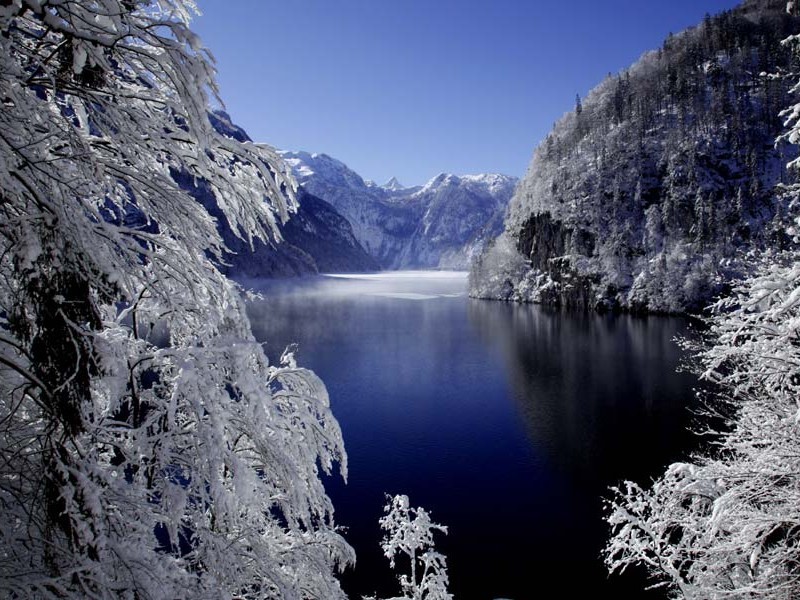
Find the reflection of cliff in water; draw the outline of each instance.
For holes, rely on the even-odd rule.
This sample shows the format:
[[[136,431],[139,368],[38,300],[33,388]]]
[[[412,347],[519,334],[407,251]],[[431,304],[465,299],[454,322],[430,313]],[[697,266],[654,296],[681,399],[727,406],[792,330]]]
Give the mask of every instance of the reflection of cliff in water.
[[[697,380],[692,376],[675,372],[683,353],[672,339],[686,331],[687,323],[683,319],[563,313],[532,305],[507,305],[472,300],[468,308],[470,322],[487,342],[498,346],[505,359],[514,396],[533,445],[546,461],[571,475],[574,484],[612,484],[625,477],[646,481],[659,474],[663,466],[684,456],[687,450],[698,443],[697,437],[686,431],[692,420],[690,409],[697,404],[691,389]]]

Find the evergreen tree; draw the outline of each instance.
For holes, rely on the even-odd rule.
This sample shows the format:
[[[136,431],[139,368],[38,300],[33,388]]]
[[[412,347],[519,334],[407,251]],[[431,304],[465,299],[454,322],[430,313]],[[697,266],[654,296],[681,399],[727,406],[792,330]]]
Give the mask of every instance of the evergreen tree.
[[[680,312],[709,305],[731,280],[751,275],[752,264],[743,258],[750,250],[771,243],[774,206],[768,191],[788,178],[778,166],[798,152],[775,140],[783,126],[778,111],[794,97],[787,79],[764,74],[797,72],[797,56],[781,40],[800,31],[800,19],[785,12],[785,2],[754,0],[716,16],[706,18],[703,24],[669,37],[660,51],[647,53],[621,75],[608,77],[580,100],[580,114],[577,106],[555,125],[547,153],[537,149],[526,177],[520,182],[506,218],[506,237],[523,253],[527,240],[549,233],[530,229],[545,222],[562,235],[578,229],[595,241],[571,267],[570,288],[560,284],[559,244],[552,244],[552,254],[519,257],[530,262],[529,270],[511,283],[511,298],[532,302],[545,290],[529,283],[537,280],[548,289],[547,298],[564,299],[573,290],[590,288],[597,307],[616,306],[654,311],[670,305]],[[636,282],[640,291],[653,273],[645,240],[669,251],[682,247],[685,259],[666,262],[678,270],[669,278],[696,277],[697,267],[710,264],[701,257],[707,254],[726,258],[726,281],[709,287],[674,281],[685,302],[666,297],[668,286],[642,306],[641,296],[629,286]],[[651,206],[659,206],[664,239],[657,243],[646,229]],[[747,205],[735,216],[722,203],[733,202],[739,188],[743,188]],[[608,260],[619,246],[622,234],[628,260]],[[490,297],[491,274],[486,273],[476,287]],[[643,182],[644,194],[635,195],[636,181]],[[618,185],[624,204],[613,202]],[[703,195],[702,210],[694,205],[699,193]],[[550,192],[554,181],[558,182],[558,197]],[[614,237],[610,220],[620,221]],[[716,267],[706,277],[716,281]],[[689,290],[708,295],[693,297]],[[688,269],[685,261],[699,262]]]

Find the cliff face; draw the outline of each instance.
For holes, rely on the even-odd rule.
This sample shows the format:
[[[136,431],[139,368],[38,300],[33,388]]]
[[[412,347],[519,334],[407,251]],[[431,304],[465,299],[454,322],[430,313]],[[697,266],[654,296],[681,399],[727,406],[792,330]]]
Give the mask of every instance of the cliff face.
[[[350,223],[328,203],[301,189],[298,198],[299,205],[298,212],[281,228],[285,243],[302,250],[312,258],[318,271],[325,273],[367,272],[380,270],[377,261],[367,254],[355,237]]]
[[[530,168],[514,194],[501,236],[474,261],[470,278],[472,296],[593,308],[659,312],[700,311],[726,284],[747,271],[747,252],[782,242],[790,208],[775,186],[794,177],[783,168],[796,150],[784,143],[774,144],[783,127],[780,111],[790,103],[792,81],[766,74],[796,71],[792,49],[780,43],[787,36],[800,31],[798,20],[785,14],[786,3],[773,0],[750,0],[736,9],[704,20],[702,24],[667,39],[661,49],[646,54],[626,71],[605,80],[563,117],[535,152]]]

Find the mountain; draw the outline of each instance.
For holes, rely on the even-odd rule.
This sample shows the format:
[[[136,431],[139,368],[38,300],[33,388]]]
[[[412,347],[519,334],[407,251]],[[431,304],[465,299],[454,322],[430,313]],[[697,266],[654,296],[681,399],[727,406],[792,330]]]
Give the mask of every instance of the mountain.
[[[384,269],[419,268],[464,269],[482,247],[502,230],[503,216],[517,182],[517,178],[495,174],[460,176],[440,174],[424,185],[406,188],[393,178],[382,187],[366,181],[343,163],[327,155],[285,151],[280,154],[292,168],[297,179],[305,189],[332,204],[352,225],[355,237],[366,250]]]
[[[486,243],[502,231],[502,220],[517,182],[516,178],[495,174],[457,176],[448,174],[440,174],[407,197],[409,203],[418,203],[425,208],[417,227],[399,256],[398,265],[404,268],[421,268],[431,266],[449,269],[465,269]]]
[[[267,244],[257,240],[252,249],[238,238],[226,237],[227,247],[235,252],[225,257],[229,266],[224,270],[230,275],[250,277],[282,277],[322,273],[368,272],[380,270],[377,262],[365,252],[354,236],[349,222],[328,203],[301,188],[298,192],[298,209],[285,223],[279,226],[283,240]]]
[[[382,187],[387,190],[391,192],[400,191],[406,189],[397,179],[396,177],[392,177],[390,180],[385,183]]]
[[[312,194],[327,201],[351,223],[355,237],[364,248],[384,268],[391,266],[405,243],[405,239],[413,233],[417,216],[414,211],[400,203],[393,201],[390,192],[373,184],[368,184],[356,173],[340,162],[324,154],[311,154],[304,152],[280,152],[286,163],[291,167],[298,182]]]
[[[217,205],[217,201],[207,183],[184,173],[172,175],[180,185],[187,190],[217,219],[218,229],[229,251],[224,258],[225,264],[220,267],[227,275],[247,277],[288,277],[313,274],[321,272],[363,272],[379,270],[378,262],[367,254],[354,236],[349,222],[328,203],[301,188],[297,191],[295,211],[290,211],[286,222],[278,224],[281,239],[273,239],[268,242],[254,240],[252,247],[234,233]],[[208,115],[212,125],[222,134],[240,141],[251,141],[244,129],[232,123],[228,113],[216,111]]]
[[[603,81],[564,116],[539,147],[509,206],[503,234],[474,261],[469,288],[473,296],[576,307],[651,312],[699,311],[748,269],[747,252],[789,243],[785,230],[791,206],[778,187],[795,177],[783,167],[797,152],[786,141],[774,142],[784,129],[780,111],[791,104],[791,79],[768,74],[797,72],[793,49],[780,41],[800,30],[798,19],[787,14],[785,0],[749,0],[733,10],[705,19],[700,25],[668,38],[660,49],[645,54],[628,69]]]

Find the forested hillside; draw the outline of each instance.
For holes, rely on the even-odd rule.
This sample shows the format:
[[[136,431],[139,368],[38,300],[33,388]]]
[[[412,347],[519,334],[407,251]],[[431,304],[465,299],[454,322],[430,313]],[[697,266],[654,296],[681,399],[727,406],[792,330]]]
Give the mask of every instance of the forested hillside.
[[[786,1],[750,0],[733,10],[705,19],[700,25],[667,38],[660,49],[646,53],[631,68],[606,78],[561,119],[535,152],[533,160],[511,203],[503,235],[472,265],[471,292],[474,296],[590,308],[662,312],[698,311],[748,270],[746,251],[768,245],[788,246],[784,224],[791,207],[777,186],[793,181],[785,166],[797,150],[776,140],[784,129],[780,111],[791,103],[791,80],[784,76],[798,69],[797,56],[781,41],[800,30],[798,19],[785,13]]]
[[[784,234],[794,239],[788,251],[778,244],[753,254],[755,274],[736,285],[732,292],[713,306],[702,335],[682,344],[695,352],[691,369],[712,385],[703,396],[708,408],[702,431],[711,443],[701,452],[667,467],[661,476],[644,486],[630,480],[612,489],[613,497],[607,502],[607,519],[612,531],[604,553],[608,570],[622,572],[635,564],[646,569],[655,586],[667,590],[673,598],[716,600],[732,598],[794,599],[800,597],[798,526],[800,499],[798,492],[798,396],[800,389],[796,366],[800,363],[797,340],[800,321],[800,271],[798,259],[800,217],[794,217]],[[800,104],[796,99],[782,112],[788,132],[780,137],[794,143],[800,142]],[[800,183],[784,187],[782,194],[797,203]],[[795,52],[800,51],[800,36],[794,35],[784,43]],[[785,8],[797,15],[799,6],[791,1]],[[796,158],[788,166],[797,168]],[[797,87],[798,73],[792,75]]]

